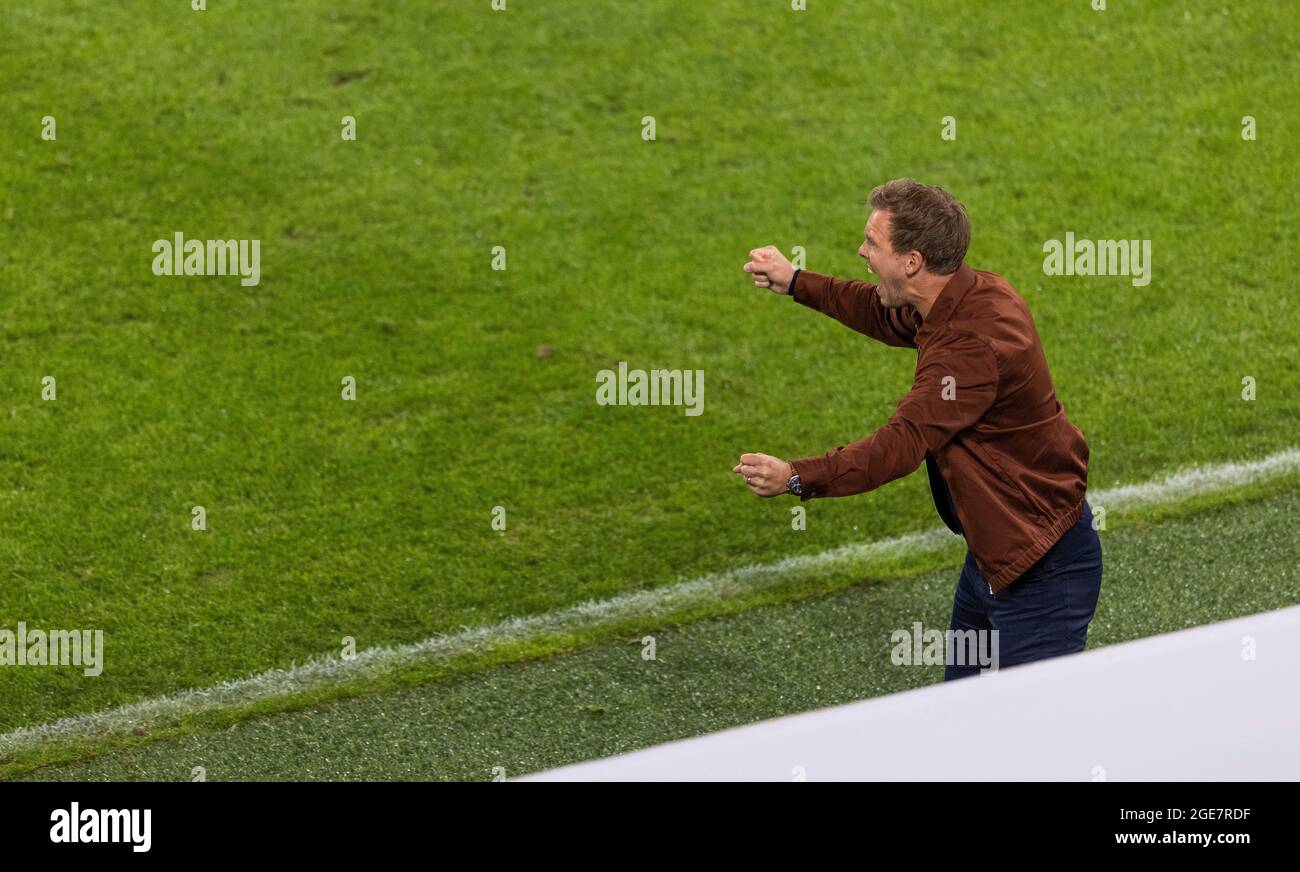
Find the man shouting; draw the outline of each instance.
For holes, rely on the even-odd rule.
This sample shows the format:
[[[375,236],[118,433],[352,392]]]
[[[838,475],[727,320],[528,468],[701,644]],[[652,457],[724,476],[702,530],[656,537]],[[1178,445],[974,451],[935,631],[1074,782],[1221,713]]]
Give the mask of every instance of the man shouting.
[[[1089,450],[1082,433],[1071,423],[1057,399],[1037,330],[1025,302],[1000,275],[974,269],[964,262],[971,230],[964,207],[944,190],[904,178],[874,188],[860,254],[880,283],[838,279],[795,268],[774,246],[752,250],[745,268],[757,286],[785,295],[887,345],[918,349],[914,383],[885,425],[861,441],[791,462],[761,453],[744,453],[735,469],[755,494],[765,497],[791,492],[803,500],[865,493],[913,471],[925,462],[936,509],[950,530],[965,537],[968,549],[955,594],[949,639],[969,639],[996,631],[996,664],[1003,667],[1082,650],[1099,595],[1102,572],[1101,547],[1085,497]],[[979,673],[976,659],[955,655],[951,644],[945,679]]]

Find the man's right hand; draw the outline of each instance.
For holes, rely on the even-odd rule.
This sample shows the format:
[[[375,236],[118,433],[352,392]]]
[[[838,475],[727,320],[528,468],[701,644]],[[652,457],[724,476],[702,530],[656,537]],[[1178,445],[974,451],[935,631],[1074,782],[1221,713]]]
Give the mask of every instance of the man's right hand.
[[[790,261],[774,246],[767,246],[749,251],[750,260],[743,268],[746,272],[751,273],[756,287],[767,288],[775,293],[785,295],[789,293],[795,270]]]

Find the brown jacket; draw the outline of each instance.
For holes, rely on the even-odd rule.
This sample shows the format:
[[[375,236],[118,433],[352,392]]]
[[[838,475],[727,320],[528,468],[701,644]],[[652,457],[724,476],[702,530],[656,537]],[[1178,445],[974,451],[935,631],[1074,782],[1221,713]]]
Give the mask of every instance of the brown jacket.
[[[1041,343],[1026,303],[1001,276],[962,264],[945,286],[925,319],[910,305],[892,310],[881,305],[875,284],[834,278],[806,271],[797,272],[791,292],[794,299],[886,344],[919,349],[913,386],[884,426],[859,442],[793,462],[805,499],[852,495],[871,490],[911,472],[926,460],[936,507],[950,528],[963,535],[992,591],[1003,590],[1034,564],[1080,517],[1085,496],[1089,450],[1082,433],[1070,422],[1056,397]]]

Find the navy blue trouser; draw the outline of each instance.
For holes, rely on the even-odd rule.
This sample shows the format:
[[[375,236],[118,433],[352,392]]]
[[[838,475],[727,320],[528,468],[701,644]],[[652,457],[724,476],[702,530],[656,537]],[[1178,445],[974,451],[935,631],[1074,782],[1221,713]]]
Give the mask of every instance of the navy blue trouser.
[[[945,681],[979,674],[982,661],[975,656],[954,656],[954,650],[976,635],[965,631],[980,631],[981,637],[996,629],[996,667],[1001,668],[1083,650],[1100,591],[1102,575],[1102,555],[1099,536],[1092,526],[1092,513],[1085,500],[1082,516],[1033,566],[1008,587],[993,595],[969,550],[956,589],[951,624],[957,644],[949,644]],[[974,653],[973,642],[964,649]],[[988,647],[991,638],[982,642]]]

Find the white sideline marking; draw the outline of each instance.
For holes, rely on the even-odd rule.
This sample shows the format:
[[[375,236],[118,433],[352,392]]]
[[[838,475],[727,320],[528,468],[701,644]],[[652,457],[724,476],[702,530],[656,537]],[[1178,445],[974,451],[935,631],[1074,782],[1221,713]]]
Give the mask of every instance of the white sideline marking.
[[[871,542],[849,544],[812,555],[797,555],[768,564],[751,564],[656,588],[581,603],[544,614],[509,619],[492,625],[432,637],[416,643],[368,648],[349,661],[328,655],[200,689],[185,690],[107,709],[73,716],[0,734],[0,754],[7,755],[63,740],[120,735],[185,716],[235,707],[267,699],[292,697],[324,686],[387,674],[407,666],[447,659],[451,656],[492,649],[502,644],[597,626],[626,618],[656,618],[687,606],[729,598],[815,573],[822,574],[872,558],[924,554],[956,546],[962,541],[943,526]],[[1180,502],[1198,495],[1232,488],[1300,471],[1300,449],[1290,448],[1256,461],[1231,462],[1184,469],[1155,481],[1094,492],[1088,498],[1093,507],[1104,506],[1110,515],[1121,509]]]

